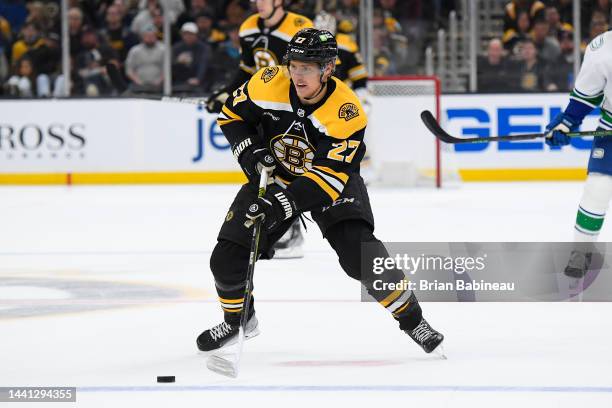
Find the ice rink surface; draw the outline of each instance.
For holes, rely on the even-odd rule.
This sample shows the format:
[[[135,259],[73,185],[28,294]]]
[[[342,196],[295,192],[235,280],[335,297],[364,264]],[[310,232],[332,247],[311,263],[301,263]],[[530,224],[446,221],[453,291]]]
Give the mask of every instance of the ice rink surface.
[[[606,303],[423,303],[424,315],[445,337],[446,361],[421,352],[379,305],[360,302],[359,284],[345,275],[314,223],[306,234],[305,259],[258,262],[255,276],[256,305],[262,334],[246,343],[240,378],[228,379],[206,370],[204,356],[196,352],[195,338],[202,330],[222,321],[208,262],[217,234],[237,186],[3,187],[0,192],[0,386],[76,386],[78,407],[201,407],[234,405],[311,407],[345,403],[349,406],[556,407],[612,407],[612,304]],[[571,241],[575,213],[582,190],[582,183],[510,183],[506,184],[470,184],[438,191],[431,189],[370,189],[377,225],[376,234],[382,241]],[[156,384],[157,375],[176,375],[176,384]],[[612,239],[609,225],[603,229],[601,241]]]

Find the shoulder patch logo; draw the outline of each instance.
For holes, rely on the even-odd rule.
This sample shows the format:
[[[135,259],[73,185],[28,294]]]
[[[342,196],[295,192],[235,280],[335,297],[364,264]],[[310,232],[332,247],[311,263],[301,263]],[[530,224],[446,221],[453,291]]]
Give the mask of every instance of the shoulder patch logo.
[[[279,72],[279,68],[276,66],[272,66],[265,69],[262,74],[261,79],[266,83],[270,82],[277,74]]]
[[[357,106],[355,104],[351,103],[345,103],[340,107],[338,115],[340,119],[341,118],[345,119],[345,121],[348,121],[354,118],[359,116],[359,110]]]
[[[230,210],[227,214],[225,220],[227,222],[228,222],[232,219],[234,215],[233,211]]]
[[[592,51],[596,51],[598,49],[603,45],[604,41],[604,35],[602,34],[593,39],[592,42],[590,44],[590,48]]]
[[[294,21],[294,23],[296,27],[300,27],[304,25],[306,22],[306,20],[304,18],[300,17],[296,17]]]

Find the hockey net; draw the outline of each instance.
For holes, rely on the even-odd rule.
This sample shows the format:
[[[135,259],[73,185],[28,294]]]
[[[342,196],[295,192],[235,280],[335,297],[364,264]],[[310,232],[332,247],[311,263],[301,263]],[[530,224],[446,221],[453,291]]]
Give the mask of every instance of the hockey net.
[[[400,186],[440,186],[456,183],[459,179],[452,152],[447,146],[441,146],[440,142],[428,131],[421,121],[420,114],[422,110],[429,110],[439,119],[441,114],[440,101],[440,84],[438,78],[433,76],[401,76],[397,77],[374,77],[369,79],[368,87],[370,92],[371,108],[369,114],[369,123],[366,139],[367,146],[370,153],[371,173],[376,184]]]

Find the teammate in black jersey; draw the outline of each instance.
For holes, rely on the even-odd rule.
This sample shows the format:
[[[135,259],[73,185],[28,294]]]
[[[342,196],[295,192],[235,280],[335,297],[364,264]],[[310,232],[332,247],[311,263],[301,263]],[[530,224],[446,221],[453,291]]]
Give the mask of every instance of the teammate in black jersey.
[[[233,92],[223,106],[218,122],[249,182],[240,189],[229,209],[211,257],[210,264],[224,315],[224,322],[202,333],[197,339],[197,347],[203,351],[218,349],[235,341],[242,311],[253,220],[262,219],[263,226],[259,247],[261,259],[270,258],[271,247],[301,213],[309,211],[337,255],[341,266],[350,277],[361,280],[370,295],[391,313],[401,328],[427,352],[431,352],[442,343],[444,337],[423,319],[420,306],[412,290],[375,290],[373,283],[375,276],[367,271],[374,257],[389,257],[386,249],[374,235],[374,220],[366,187],[359,173],[359,164],[365,153],[363,140],[367,119],[359,100],[349,87],[333,76],[337,54],[337,45],[334,36],[327,31],[310,28],[299,31],[291,40],[285,56],[287,67],[274,66],[258,70],[251,79]],[[258,175],[264,168],[272,172],[273,180],[263,198],[258,198]],[[258,324],[253,301],[245,334],[247,338],[258,335]],[[391,270],[382,275],[390,282],[397,283],[405,280],[402,270]],[[367,251],[361,246],[369,243]]]
[[[250,0],[256,3],[258,13],[252,15],[243,22],[239,30],[241,53],[240,66],[232,81],[223,88],[215,93],[207,100],[206,106],[209,113],[220,113],[222,107],[229,95],[251,77],[257,70],[270,66],[275,66],[281,64],[289,41],[300,29],[312,27],[313,23],[307,17],[284,10],[284,0]]]

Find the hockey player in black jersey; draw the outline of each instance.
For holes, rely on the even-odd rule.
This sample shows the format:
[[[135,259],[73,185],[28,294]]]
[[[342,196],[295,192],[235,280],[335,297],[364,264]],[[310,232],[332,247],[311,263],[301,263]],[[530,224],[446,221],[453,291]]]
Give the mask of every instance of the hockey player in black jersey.
[[[375,257],[389,257],[386,249],[374,235],[374,220],[366,187],[359,173],[359,164],[365,153],[363,140],[367,119],[358,98],[343,82],[332,76],[337,56],[337,45],[334,36],[327,31],[310,28],[297,32],[288,46],[285,58],[286,67],[276,66],[261,69],[246,83],[234,91],[223,106],[218,122],[249,182],[241,187],[229,209],[209,261],[224,314],[224,321],[198,335],[197,347],[204,352],[217,349],[236,341],[244,300],[245,285],[253,220],[260,219],[264,223],[259,245],[261,259],[270,258],[272,246],[301,213],[309,211],[323,234],[338,256],[340,265],[350,277],[360,280],[370,295],[391,313],[403,330],[428,353],[440,346],[444,337],[431,327],[422,316],[421,308],[414,294],[409,289],[375,290],[373,281],[383,276],[391,283],[402,283],[405,278],[402,270],[392,270],[376,277],[368,271]],[[264,169],[272,173],[272,181],[264,197],[258,198],[258,174]],[[258,324],[252,298],[245,335],[248,339],[258,333]]]
[[[284,10],[284,0],[250,0],[256,4],[258,13],[252,15],[243,22],[239,31],[241,50],[241,59],[239,68],[232,81],[209,97],[206,103],[207,110],[212,113],[220,113],[222,107],[229,95],[251,77],[258,69],[281,64],[289,41],[300,29],[313,27],[312,21],[304,16]],[[295,223],[275,244],[276,258],[294,258],[303,256],[302,246],[303,238],[299,223]]]
[[[246,81],[259,69],[281,64],[289,41],[300,29],[313,27],[312,21],[306,17],[295,13],[284,11],[284,0],[250,0],[256,4],[258,12],[248,17],[241,25],[239,31],[241,53],[240,66],[231,82],[210,96],[206,103],[207,110],[211,113],[220,113],[222,107],[229,95]]]

